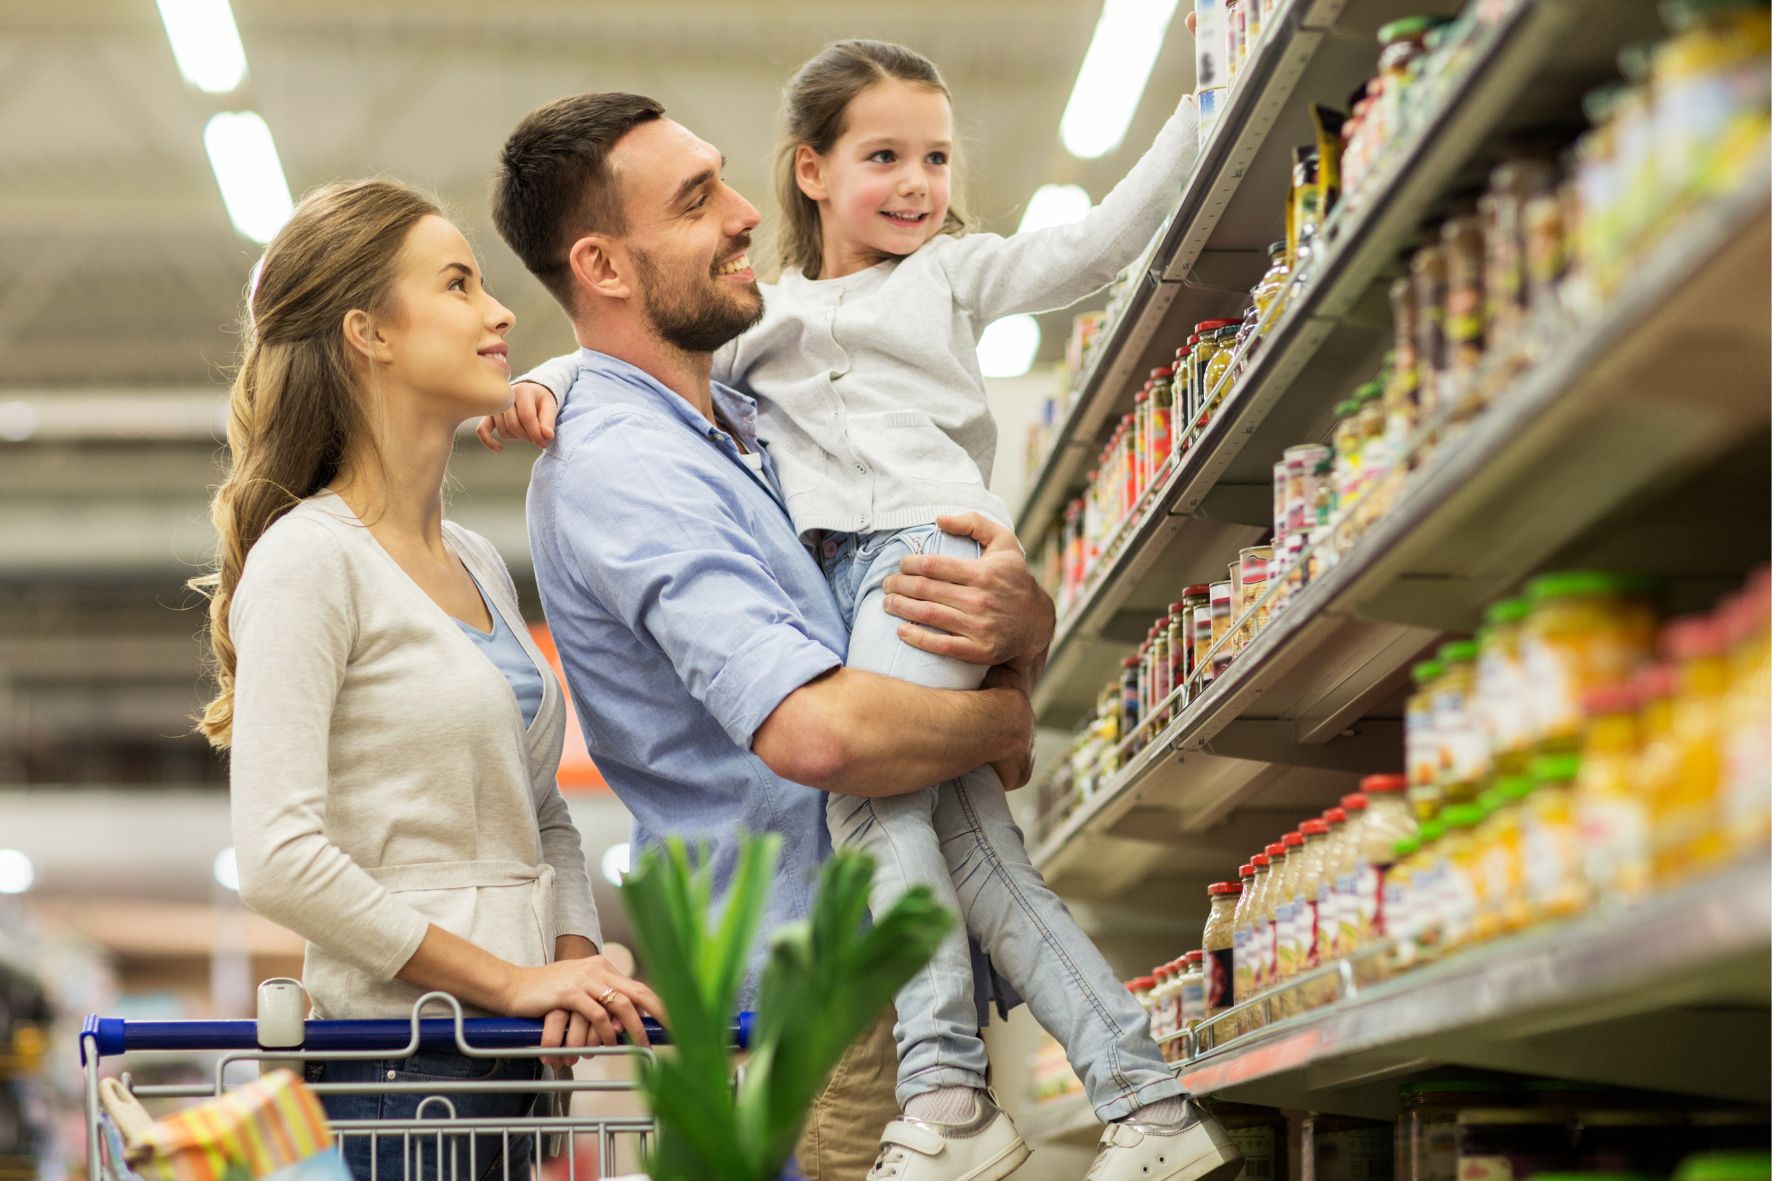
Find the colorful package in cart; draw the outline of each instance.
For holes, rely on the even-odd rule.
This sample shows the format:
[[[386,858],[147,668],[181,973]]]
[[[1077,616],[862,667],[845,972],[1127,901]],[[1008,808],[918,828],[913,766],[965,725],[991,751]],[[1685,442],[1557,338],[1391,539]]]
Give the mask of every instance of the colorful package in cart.
[[[151,1124],[131,1139],[130,1162],[147,1181],[260,1181],[274,1176],[278,1181],[347,1181],[349,1173],[331,1145],[330,1130],[318,1099],[292,1071],[278,1070],[221,1096]]]

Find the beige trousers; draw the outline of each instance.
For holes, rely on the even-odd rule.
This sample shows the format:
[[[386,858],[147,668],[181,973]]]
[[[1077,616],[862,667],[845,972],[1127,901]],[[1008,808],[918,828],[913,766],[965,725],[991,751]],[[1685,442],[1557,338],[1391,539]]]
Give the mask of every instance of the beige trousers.
[[[798,1165],[807,1181],[863,1181],[878,1153],[879,1139],[887,1124],[900,1115],[895,1096],[898,1061],[892,1032],[895,1016],[889,1005],[865,1033],[848,1047],[811,1109],[796,1150]]]

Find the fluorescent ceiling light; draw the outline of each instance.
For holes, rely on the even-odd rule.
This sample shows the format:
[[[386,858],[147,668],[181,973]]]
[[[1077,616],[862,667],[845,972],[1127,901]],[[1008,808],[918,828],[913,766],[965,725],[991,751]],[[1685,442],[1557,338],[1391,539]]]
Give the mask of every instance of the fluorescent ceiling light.
[[[29,890],[35,881],[34,867],[29,857],[18,849],[0,849],[0,894],[21,894]]]
[[[156,0],[179,70],[189,83],[208,93],[229,93],[239,86],[246,74],[246,58],[228,0]]]
[[[261,244],[268,243],[292,212],[293,202],[269,127],[257,113],[249,111],[216,113],[204,128],[205,146],[231,222],[239,232]]]
[[[1100,158],[1120,145],[1141,98],[1178,0],[1104,0],[1102,11],[1060,124],[1061,141],[1072,155],[1086,159]]]
[[[229,891],[239,892],[240,884],[236,848],[228,847],[220,851],[214,859],[212,870],[216,882]]]
[[[610,884],[619,887],[630,869],[631,846],[629,842],[620,842],[607,849],[601,859],[601,873]]]
[[[1074,223],[1082,219],[1093,205],[1088,191],[1075,184],[1045,184],[1036,190],[1028,202],[1017,232],[1025,232]]]
[[[1041,332],[1038,323],[1032,315],[1020,314],[1002,318],[991,323],[982,334],[977,350],[982,374],[987,377],[1003,378],[1020,376],[1028,372],[1040,346]]]

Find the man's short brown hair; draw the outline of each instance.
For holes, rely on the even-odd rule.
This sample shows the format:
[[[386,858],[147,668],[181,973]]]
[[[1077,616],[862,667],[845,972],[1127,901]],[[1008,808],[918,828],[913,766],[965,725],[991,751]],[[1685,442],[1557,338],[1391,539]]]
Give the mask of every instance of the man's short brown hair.
[[[571,313],[573,284],[568,255],[571,244],[590,232],[621,234],[627,229],[618,184],[607,163],[610,150],[633,126],[662,117],[665,108],[654,99],[632,94],[607,92],[564,97],[530,112],[503,145],[494,185],[493,220],[500,237],[565,308]]]

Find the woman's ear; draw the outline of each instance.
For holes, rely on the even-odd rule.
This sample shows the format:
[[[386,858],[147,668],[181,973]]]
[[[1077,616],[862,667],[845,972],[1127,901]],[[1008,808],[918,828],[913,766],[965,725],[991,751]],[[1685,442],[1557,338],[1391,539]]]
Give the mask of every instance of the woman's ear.
[[[825,179],[823,158],[807,144],[800,144],[795,148],[794,165],[794,174],[797,185],[802,193],[815,202],[827,200],[829,195],[828,186]]]
[[[341,328],[347,347],[363,359],[373,363],[384,363],[391,359],[391,350],[375,319],[362,309],[354,309],[346,313]]]

